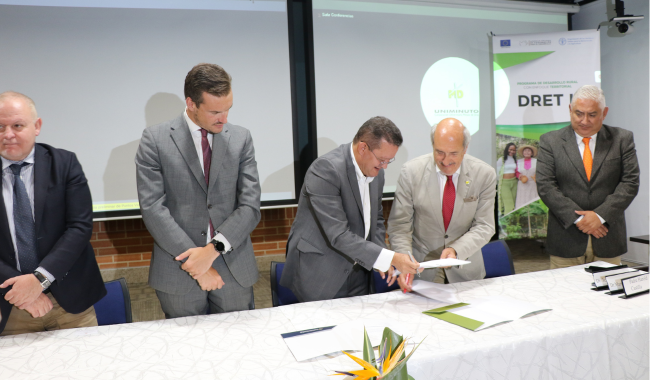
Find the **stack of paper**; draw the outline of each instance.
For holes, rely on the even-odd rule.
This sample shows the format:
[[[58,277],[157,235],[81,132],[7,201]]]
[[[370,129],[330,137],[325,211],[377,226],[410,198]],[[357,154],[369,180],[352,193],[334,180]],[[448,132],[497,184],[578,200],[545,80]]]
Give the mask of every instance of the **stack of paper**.
[[[510,322],[514,320],[542,312],[551,310],[551,308],[546,308],[524,302],[501,296],[493,296],[474,301],[470,304],[464,303],[460,303],[427,311],[422,313],[457,325],[473,331],[477,331],[503,323]]]

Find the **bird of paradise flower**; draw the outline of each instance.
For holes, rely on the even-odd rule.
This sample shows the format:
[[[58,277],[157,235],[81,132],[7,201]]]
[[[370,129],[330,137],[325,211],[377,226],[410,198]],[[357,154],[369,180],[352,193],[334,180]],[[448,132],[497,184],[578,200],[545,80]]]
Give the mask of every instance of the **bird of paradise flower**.
[[[342,352],[364,368],[360,370],[350,371],[334,371],[338,373],[331,375],[354,376],[356,380],[382,379],[383,380],[404,380],[413,379],[407,374],[406,362],[419,346],[422,342],[417,346],[407,355],[405,355],[405,349],[408,339],[405,339],[388,328],[385,328],[383,333],[382,342],[379,348],[380,357],[375,359],[374,349],[364,328],[364,342],[363,359],[359,358],[344,351]]]

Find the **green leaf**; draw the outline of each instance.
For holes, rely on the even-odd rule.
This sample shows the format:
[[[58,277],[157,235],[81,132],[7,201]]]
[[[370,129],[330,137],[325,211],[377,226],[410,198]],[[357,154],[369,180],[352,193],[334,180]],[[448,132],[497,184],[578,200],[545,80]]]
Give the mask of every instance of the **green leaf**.
[[[407,368],[406,364],[409,359],[421,344],[424,341],[421,341],[409,354],[409,355],[404,358],[390,373],[382,378],[382,380],[406,380],[411,378],[407,372]]]
[[[384,330],[381,343],[379,352],[382,352],[384,343],[388,344],[388,347],[390,350],[391,355],[395,350],[403,341],[403,337],[397,334],[390,329],[386,327]],[[387,353],[388,355],[388,349]]]
[[[364,328],[364,337],[363,358],[364,360],[376,366],[376,361],[374,351],[365,327]]]

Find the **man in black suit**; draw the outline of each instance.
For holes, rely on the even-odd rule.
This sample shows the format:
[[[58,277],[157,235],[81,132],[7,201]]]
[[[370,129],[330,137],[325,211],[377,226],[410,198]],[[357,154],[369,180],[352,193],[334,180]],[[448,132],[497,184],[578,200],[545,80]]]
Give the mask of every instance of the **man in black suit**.
[[[42,121],[37,115],[34,102],[26,96],[15,92],[0,93],[0,157],[2,164],[2,189],[0,201],[0,311],[2,316],[0,331],[5,335],[98,325],[93,306],[106,292],[92,248],[89,242],[92,231],[92,202],[89,188],[80,164],[73,153],[43,144],[36,144],[35,139],[40,133]]]
[[[624,213],[639,191],[639,168],[632,131],[602,124],[608,112],[603,91],[596,86],[586,85],[577,90],[570,105],[571,125],[542,135],[540,139],[540,151],[537,163],[537,184],[540,197],[549,209],[546,249],[550,256],[551,269],[583,264],[595,261],[603,261],[619,265],[621,261],[621,255],[627,252],[627,239]]]

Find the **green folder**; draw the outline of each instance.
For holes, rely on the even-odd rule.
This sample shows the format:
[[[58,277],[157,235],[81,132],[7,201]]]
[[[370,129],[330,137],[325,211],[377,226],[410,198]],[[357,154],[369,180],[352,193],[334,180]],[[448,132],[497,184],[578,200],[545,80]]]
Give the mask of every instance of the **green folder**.
[[[450,312],[450,310],[461,307],[470,305],[467,303],[459,303],[451,305],[426,311],[422,313],[444,321],[457,325],[470,330],[474,331],[484,324],[484,322],[479,321],[464,317]]]

